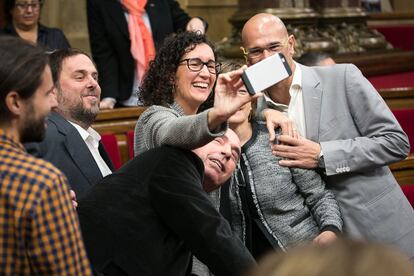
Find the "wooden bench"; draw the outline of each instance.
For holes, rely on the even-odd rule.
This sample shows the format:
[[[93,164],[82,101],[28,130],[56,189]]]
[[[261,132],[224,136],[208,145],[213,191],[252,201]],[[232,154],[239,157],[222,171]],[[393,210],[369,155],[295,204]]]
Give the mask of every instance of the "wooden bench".
[[[97,117],[92,127],[101,134],[115,134],[117,139],[121,157],[121,161],[124,165],[129,159],[127,139],[127,132],[134,129],[138,118],[141,114],[146,108],[144,107],[130,107],[128,108],[119,108],[112,110],[102,110]]]
[[[414,154],[409,155],[406,159],[396,163],[390,165],[390,168],[394,176],[397,180],[400,185],[414,185]]]
[[[413,108],[414,108],[414,87],[398,87],[396,88],[391,88],[379,89],[378,91],[385,101],[390,109]]]

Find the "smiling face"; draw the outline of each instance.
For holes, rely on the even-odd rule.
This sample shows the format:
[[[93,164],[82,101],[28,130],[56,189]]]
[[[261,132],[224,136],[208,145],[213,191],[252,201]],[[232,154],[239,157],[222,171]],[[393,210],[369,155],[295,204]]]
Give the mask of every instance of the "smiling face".
[[[240,141],[237,135],[233,131],[229,129],[224,136],[215,138],[214,140],[202,147],[193,150],[194,153],[200,157],[204,164],[205,169],[203,187],[205,191],[210,192],[218,188],[222,185],[229,179],[233,172],[239,159],[241,150],[240,147]]]
[[[98,73],[93,63],[89,57],[83,54],[77,54],[79,55],[70,56],[63,60],[61,71],[58,83],[57,92],[58,106],[57,110],[63,117],[80,125],[86,129],[92,124],[99,112],[99,106],[101,89],[97,82],[98,78]]]
[[[202,69],[197,72],[191,71],[188,67],[186,62],[182,62],[178,67],[176,74],[174,99],[184,110],[187,115],[195,114],[200,105],[208,98],[216,79],[216,75],[209,72],[206,65],[203,65]],[[214,53],[210,46],[204,43],[197,45],[194,49],[184,55],[181,60],[194,58],[198,58],[203,62],[215,61]]]
[[[10,12],[12,16],[13,25],[21,29],[28,29],[38,24],[39,19],[40,15],[41,3],[37,0],[16,0],[15,5]]]

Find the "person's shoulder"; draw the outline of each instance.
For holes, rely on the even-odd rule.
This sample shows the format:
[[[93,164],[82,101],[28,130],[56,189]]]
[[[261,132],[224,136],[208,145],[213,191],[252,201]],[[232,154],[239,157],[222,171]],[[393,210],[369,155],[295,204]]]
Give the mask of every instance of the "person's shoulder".
[[[335,83],[339,81],[344,81],[350,73],[354,74],[360,72],[358,68],[354,65],[349,63],[345,63],[341,64],[337,64],[328,66],[314,66],[310,67],[302,65],[303,78],[307,79],[312,76],[318,80],[322,81],[324,83]]]
[[[327,66],[316,66],[308,67],[310,66],[301,65],[302,69],[309,70],[313,71],[319,74],[336,74],[341,72],[345,72],[349,70],[358,70],[358,69],[354,64],[348,63],[340,63],[336,64]]]
[[[39,29],[42,31],[49,32],[47,33],[54,34],[59,34],[63,35],[63,31],[61,29],[53,27],[48,27],[42,24],[39,24]]]
[[[173,108],[167,106],[157,105],[151,105],[151,106],[147,108],[144,112],[145,113],[146,111],[151,112],[159,111],[176,112]]]
[[[16,34],[14,30],[12,25],[11,24],[7,24],[7,25],[0,29],[0,35],[9,35],[16,36]]]
[[[155,160],[156,159],[162,160],[171,166],[172,164],[186,167],[190,164],[194,164],[198,168],[199,166],[204,167],[200,158],[194,153],[190,150],[172,146],[165,145],[157,148],[151,149],[144,153],[153,157],[156,156]],[[188,165],[182,165],[186,163]]]
[[[64,132],[62,133],[66,134],[75,130],[77,130],[76,129],[69,121],[59,114],[55,112],[51,112],[49,116],[48,115],[47,126],[47,130],[49,130],[53,133],[60,132]]]
[[[157,156],[156,160],[157,159],[175,159],[183,161],[183,159],[187,159],[190,160],[197,156],[190,150],[185,149],[177,147],[166,145],[163,146],[150,149],[141,155]]]
[[[180,115],[177,111],[172,108],[164,106],[158,105],[152,105],[146,109],[140,116],[139,121],[145,121],[154,116],[160,117],[169,116],[173,115],[171,116],[177,117]]]
[[[58,169],[50,162],[40,158],[35,157],[28,153],[23,153],[20,157],[16,164],[16,165],[20,166],[25,169],[25,173],[28,180],[34,183],[42,183],[50,188],[54,186],[58,183],[61,182],[64,177],[63,173]]]

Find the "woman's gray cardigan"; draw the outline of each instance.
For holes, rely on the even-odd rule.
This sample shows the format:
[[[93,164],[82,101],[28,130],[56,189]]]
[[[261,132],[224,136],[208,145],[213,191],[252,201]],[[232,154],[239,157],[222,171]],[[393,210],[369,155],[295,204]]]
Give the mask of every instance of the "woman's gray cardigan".
[[[325,228],[335,227],[338,231],[342,231],[342,220],[339,206],[332,192],[325,188],[325,184],[320,175],[314,170],[283,167],[277,164],[281,157],[273,156],[269,145],[268,134],[265,123],[253,123],[253,136],[243,147],[240,162],[234,174],[230,191],[231,221],[233,229],[239,234],[241,239],[245,241],[246,237],[245,218],[243,214],[239,190],[240,185],[250,184],[251,195],[260,219],[260,229],[267,229],[264,235],[270,239],[270,243],[279,247],[284,250],[290,246],[312,240]],[[241,165],[248,169],[242,175],[249,180],[242,183],[240,175]]]
[[[169,145],[191,150],[202,146],[208,143],[217,137],[223,136],[227,130],[227,124],[223,123],[217,131],[211,132],[208,126],[208,109],[195,115],[185,115],[183,110],[180,105],[175,102],[168,107],[154,105],[147,108],[140,116],[135,127],[134,144],[134,152],[135,156],[150,149],[164,145]]]

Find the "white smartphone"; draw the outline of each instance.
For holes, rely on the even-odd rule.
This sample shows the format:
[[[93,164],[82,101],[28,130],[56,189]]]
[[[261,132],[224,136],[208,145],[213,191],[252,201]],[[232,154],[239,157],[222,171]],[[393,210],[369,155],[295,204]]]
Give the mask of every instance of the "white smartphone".
[[[283,54],[279,53],[271,56],[247,68],[244,72],[241,77],[244,83],[249,94],[253,95],[258,92],[260,92],[273,85],[290,76],[292,73],[291,69]]]

